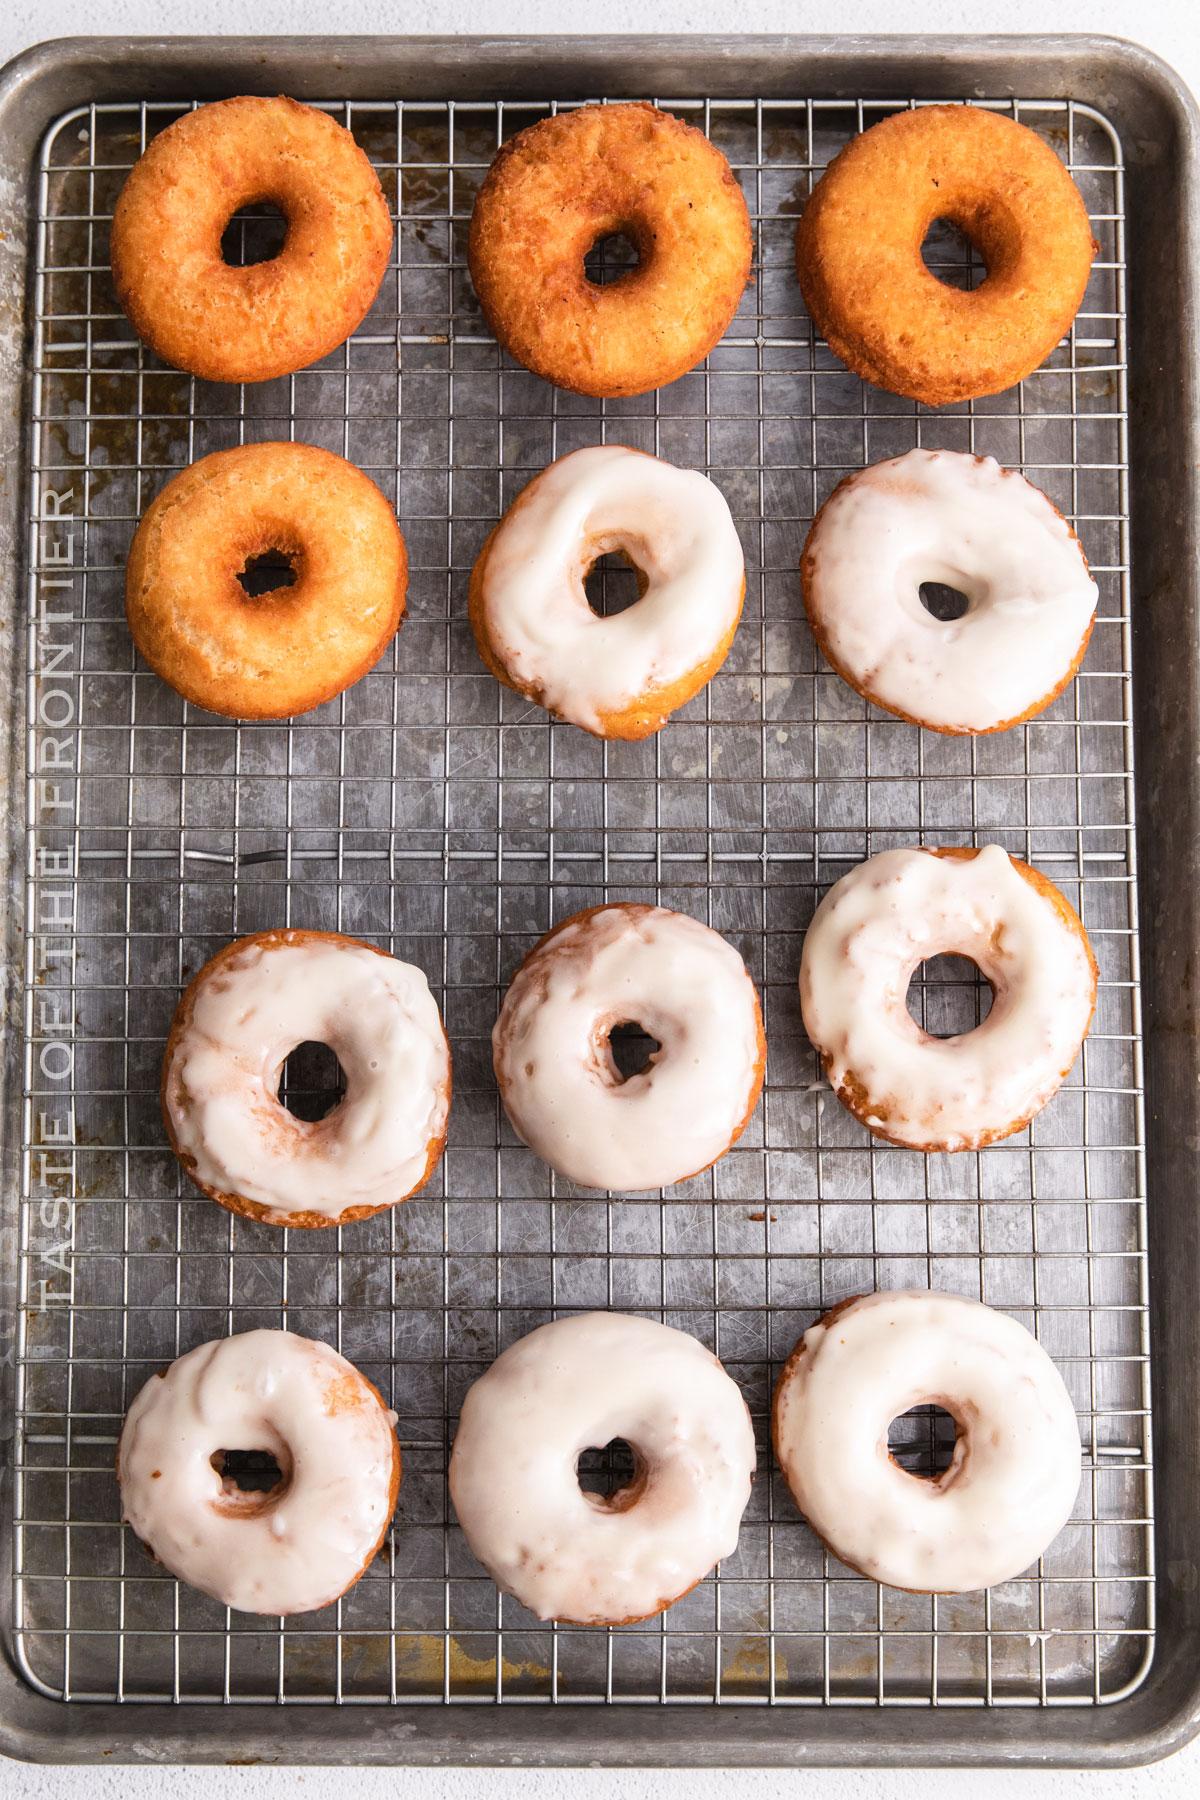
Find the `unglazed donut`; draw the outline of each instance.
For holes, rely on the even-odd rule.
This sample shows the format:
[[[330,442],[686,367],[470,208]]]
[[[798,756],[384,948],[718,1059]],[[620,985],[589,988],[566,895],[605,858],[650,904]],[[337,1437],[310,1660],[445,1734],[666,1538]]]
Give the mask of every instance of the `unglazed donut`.
[[[615,904],[584,910],[558,925],[531,950],[512,979],[492,1034],[495,1072],[505,1110],[518,1136],[559,1174],[590,1188],[639,1192],[686,1180],[722,1157],[743,1132],[757,1103],[765,1068],[766,1046],[756,991],[738,951],[717,933],[686,915],[642,904]],[[613,1059],[609,1035],[621,1023],[637,1024],[661,1046],[643,1070],[623,1081]]]
[[[163,1065],[161,1099],[168,1137],[188,1176],[204,1193],[233,1212],[274,1225],[313,1228],[349,1223],[389,1208],[421,1188],[436,1166],[444,1144],[451,1085],[450,1054],[440,1016],[422,972],[367,943],[333,933],[277,929],[236,940],[211,959],[193,979],[175,1012]],[[346,1077],[346,1095],[320,1122],[301,1121],[277,1097],[283,1066],[290,1052],[303,1042],[323,1042],[333,1048]]]
[[[894,1143],[931,1152],[977,1149],[1021,1129],[1054,1096],[1079,1052],[1094,1010],[1098,969],[1083,927],[1067,900],[1047,878],[995,845],[980,849],[896,849],[870,858],[832,886],[818,907],[804,941],[799,981],[803,1021],[838,1098],[872,1133]],[[919,963],[940,954],[961,954],[977,964],[993,990],[989,1016],[973,1031],[944,1040],[924,1033],[904,1003],[911,977]]]
[[[375,664],[401,625],[407,584],[407,549],[391,506],[367,477],[339,456],[311,445],[286,442],[249,444],[214,453],[182,471],[155,498],[136,529],[126,569],[126,615],[136,646],[151,668],[192,704],[226,717],[281,718],[309,711],[351,686]],[[251,599],[237,578],[249,563],[270,551],[282,553],[291,566],[295,582]]]
[[[554,462],[526,486],[485,543],[470,578],[470,616],[481,657],[502,683],[598,737],[634,740],[650,735],[711,679],[732,646],[746,585],[740,541],[724,496],[705,476],[619,445],[583,448]],[[639,572],[640,599],[620,614],[602,618],[590,609],[584,584],[589,569],[602,555],[619,551]]]
[[[842,1302],[803,1334],[779,1377],[773,1404],[773,1446],[793,1497],[811,1528],[839,1560],[871,1580],[915,1592],[973,1592],[1013,1578],[1035,1563],[1070,1518],[1081,1480],[1081,1445],[1075,1412],[1059,1371],[1031,1334],[1014,1319],[963,1296],[923,1291],[868,1294]],[[956,1442],[950,1467],[931,1480],[906,1472],[888,1453],[889,1422],[923,1403],[942,1407],[955,1418]]]
[[[180,1579],[237,1611],[277,1615],[314,1611],[332,1603],[359,1578],[381,1546],[393,1513],[402,1472],[394,1420],[373,1384],[330,1346],[283,1331],[262,1329],[199,1345],[146,1382],[128,1410],[115,1456],[124,1519],[159,1562]],[[243,1491],[224,1470],[224,1454],[234,1450],[260,1450],[273,1455],[282,1477],[268,1492]]]
[[[722,153],[700,131],[646,104],[591,105],[543,119],[500,147],[477,197],[470,225],[468,256],[470,275],[488,324],[505,349],[534,373],[564,389],[599,397],[636,395],[670,383],[699,363],[718,342],[734,316],[750,272],[753,242],[745,198]],[[584,257],[600,239],[618,234],[626,236],[638,250],[638,267],[604,286],[588,280]]]
[[[1041,491],[987,457],[919,449],[845,477],[818,513],[805,544],[801,565],[805,608],[818,645],[836,672],[863,697],[912,722],[945,734],[1002,731],[1041,712],[1073,679],[1089,642],[1098,593],[1075,533]],[[945,583],[967,595],[968,609],[959,619],[942,622],[923,606],[919,591],[924,582]]]
[[[115,208],[111,236],[112,271],[118,299],[138,335],[167,363],[212,382],[258,382],[294,372],[324,357],[350,335],[371,307],[387,266],[394,232],[377,175],[350,133],[327,114],[289,99],[240,96],[209,104],[179,118],[152,140],[125,182]],[[282,250],[271,260],[240,268],[224,262],[222,233],[239,208],[270,201],[284,214],[288,229]]]
[[[1041,364],[1068,330],[1083,299],[1096,247],[1081,194],[1055,152],[1028,127],[979,107],[939,105],[894,113],[848,143],[820,177],[799,224],[796,248],[799,280],[808,310],[833,351],[855,374],[883,389],[935,406],[991,395],[1013,386]],[[931,225],[942,218],[955,224],[978,250],[987,268],[986,278],[971,292],[940,282],[922,261],[922,244]]]
[[[509,1347],[466,1394],[449,1466],[450,1495],[469,1546],[499,1587],[539,1617],[584,1625],[616,1625],[654,1616],[680,1598],[736,1549],[741,1518],[749,1499],[756,1461],[753,1427],[740,1391],[710,1351],[688,1334],[638,1317],[592,1312],[548,1323]],[[607,1496],[582,1491],[576,1471],[582,1452],[619,1438],[630,1444],[636,1460],[633,1481]]]

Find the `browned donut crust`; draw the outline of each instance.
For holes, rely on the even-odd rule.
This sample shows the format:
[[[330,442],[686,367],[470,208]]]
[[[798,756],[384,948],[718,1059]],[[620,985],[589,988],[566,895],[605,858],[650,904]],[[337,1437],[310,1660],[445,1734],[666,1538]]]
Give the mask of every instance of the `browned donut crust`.
[[[772,1448],[777,1464],[787,1480],[779,1445],[778,1412],[782,1394],[804,1354],[803,1333],[782,1367],[774,1387],[771,1410],[771,1426]],[[878,1578],[851,1561],[813,1526],[806,1516],[802,1514],[809,1529],[829,1555],[864,1579],[877,1582]],[[813,1323],[827,1330],[833,1329],[840,1315],[868,1295],[864,1293],[846,1297]],[[928,1593],[932,1590],[894,1588],[898,1592]],[[962,1435],[962,1427],[955,1417],[956,1438]],[[799,1503],[789,1484],[788,1488],[799,1511]],[[888,1452],[889,1460],[901,1468],[895,1457]],[[888,1588],[895,1587],[889,1581]]]
[[[505,349],[527,368],[563,389],[598,397],[632,396],[663,386],[695,367],[719,341],[736,311],[750,273],[753,241],[746,201],[726,159],[702,132],[644,103],[586,107],[545,118],[501,147],[477,196],[471,221],[468,252],[470,274],[487,322]],[[621,233],[638,249],[638,267],[602,286],[588,280],[583,260],[599,239]]]
[[[385,1519],[378,1539],[364,1560],[359,1572],[342,1591],[343,1595],[360,1579],[383,1548],[391,1528],[403,1475],[402,1456],[392,1419],[392,1410],[374,1383],[352,1364],[357,1380],[370,1394],[386,1416],[390,1425],[393,1450],[392,1468],[389,1483],[389,1496]],[[344,1408],[335,1400],[330,1410],[335,1415]],[[351,1395],[345,1395],[343,1405],[352,1407],[355,1403]]]
[[[658,910],[652,905],[629,902],[614,902],[583,909],[559,922],[530,949],[510,979],[509,989],[529,970],[536,974],[541,964],[550,956],[570,955],[564,950],[555,951],[555,941],[566,929],[586,923],[599,914],[612,911],[634,918]],[[757,989],[746,970],[755,1008],[756,1052],[748,1103],[745,1113],[722,1151],[708,1163],[677,1180],[688,1180],[714,1166],[742,1136],[757,1106],[765,1077],[767,1045]],[[597,1053],[607,1043],[610,1032],[625,1017],[617,1007],[610,1019],[601,1027]],[[682,1595],[677,1595],[662,1602],[656,1611],[664,1610]],[[506,1105],[504,1089],[497,1076],[502,1100]],[[697,996],[697,1004],[703,1004],[703,996]]]
[[[401,1450],[393,1428],[391,1434],[393,1451],[386,1516],[380,1535],[358,1572],[337,1596],[332,1596],[327,1605],[342,1597],[359,1580],[382,1549],[391,1527],[403,1474]],[[251,1517],[274,1503],[279,1488],[260,1492],[240,1490],[223,1476],[226,1503],[222,1510],[237,1512],[241,1517]],[[391,1421],[391,1409],[374,1383],[352,1364],[354,1375]],[[114,1471],[119,1487],[121,1482],[121,1451],[127,1420],[122,1426],[114,1455]],[[343,1393],[338,1404],[339,1390],[334,1390],[333,1415],[356,1403],[350,1395]],[[152,1562],[158,1563],[159,1559],[150,1544],[132,1533]],[[155,1371],[154,1378],[166,1379],[169,1367]]]
[[[885,701],[859,683],[833,652],[812,594],[816,563],[814,553],[819,525],[824,511],[842,491],[851,487],[869,470],[857,470],[842,479],[818,510],[805,540],[800,566],[803,599],[809,625],[818,648],[836,674],[860,697],[908,723],[946,735],[983,736],[1005,731],[1028,721],[1043,712],[1075,679],[1087,650],[1095,621],[1094,613],[1089,620],[1073,660],[1060,681],[1019,715],[982,729],[932,724]],[[1090,569],[1083,546],[1071,524],[1040,488],[1042,496],[1066,526],[1069,534],[1078,547],[1085,569]],[[977,456],[973,459],[979,463],[987,459]]]
[[[383,957],[390,953],[349,935],[297,929],[274,929],[236,939],[211,958],[190,982],[174,1013],[163,1061],[160,1088],[160,1106],[167,1136],[184,1172],[199,1190],[233,1214],[286,1228],[317,1229],[348,1224],[391,1209],[391,1205],[350,1207],[335,1217],[310,1211],[285,1214],[240,1195],[222,1191],[197,1176],[195,1158],[180,1146],[174,1131],[169,1100],[181,1111],[186,1110],[182,1089],[171,1084],[177,1050],[191,1028],[196,1004],[203,988],[251,945],[260,945],[265,949],[316,942],[350,948],[367,949]],[[402,1199],[410,1198],[425,1185],[441,1157],[445,1144],[452,1080],[448,1058],[445,1092],[446,1107],[441,1131],[429,1140],[425,1167],[417,1182]]]
[[[1037,869],[1010,854],[1010,860],[1015,870],[1039,896],[1053,907],[1061,922],[1076,935],[1085,952],[1091,970],[1093,997],[1084,1038],[1094,1016],[1098,967],[1087,933],[1076,911],[1059,888]],[[838,1099],[875,1137],[911,1150],[914,1143],[889,1134],[886,1115],[882,1115],[878,1098],[872,1099],[857,1080],[848,1075],[844,1084],[833,1087]],[[1023,1115],[991,1131],[980,1134],[972,1149],[978,1149],[1006,1138],[1023,1129],[1047,1102],[1043,1100]],[[950,860],[971,861],[980,854],[979,849],[967,846],[939,847],[919,846],[926,854]],[[928,1153],[945,1150],[943,1143],[931,1141],[916,1147]],[[1074,1053],[1069,1063],[1059,1073],[1059,1080],[1065,1079],[1075,1059]],[[822,1053],[823,1068],[829,1077],[831,1057]]]
[[[230,718],[281,718],[309,711],[351,686],[374,665],[401,625],[407,582],[407,550],[392,508],[368,477],[337,455],[311,445],[290,442],[250,444],[215,453],[181,471],[154,500],[135,531],[126,570],[126,613],[135,644],[150,667],[191,703]],[[252,599],[237,578],[250,561],[270,551],[282,553],[291,565],[295,583]]]
[[[382,1549],[389,1533],[398,1500],[399,1491],[403,1476],[402,1456],[394,1425],[392,1425],[393,1460],[389,1488],[389,1497],[386,1517],[378,1539],[369,1555],[365,1558],[357,1579],[361,1577]],[[376,1386],[355,1366],[355,1373],[360,1383],[368,1390],[392,1424],[392,1410]],[[353,1580],[343,1592],[355,1584]],[[335,1412],[341,1409],[334,1405]]]
[[[826,169],[810,198],[797,232],[797,271],[806,306],[832,350],[852,371],[880,388],[934,406],[990,395],[1013,386],[1041,364],[1068,330],[1084,295],[1096,246],[1080,192],[1054,151],[1031,130],[1009,118],[974,106],[936,106],[895,113],[850,142]],[[920,249],[932,223],[951,220],[975,246],[987,266],[986,279],[970,293],[950,287],[925,268]]]
[[[295,372],[335,350],[359,325],[380,289],[394,232],[376,172],[349,132],[329,115],[290,99],[242,96],[219,101],[182,116],[153,139],[127,178],[116,205],[111,232],[112,271],[118,299],[137,333],[165,362],[209,381],[256,382]],[[285,245],[275,258],[242,269],[226,264],[221,252],[222,234],[238,209],[264,202],[274,204],[288,221]]]
[[[639,741],[661,730],[672,714],[706,686],[725,661],[736,635],[745,593],[745,579],[743,574],[737,611],[729,631],[691,671],[670,685],[645,690],[619,711],[599,714],[600,728],[598,735],[607,740]],[[489,555],[499,532],[510,517],[533,498],[540,474],[529,482],[489,534],[473,566],[469,587],[469,616],[479,653],[486,667],[502,685],[552,712],[538,683],[521,683],[512,675],[505,661],[506,647],[491,635],[487,619],[486,594]],[[637,576],[640,597],[647,591],[647,578],[624,550],[620,554]],[[589,568],[607,547],[596,541]]]

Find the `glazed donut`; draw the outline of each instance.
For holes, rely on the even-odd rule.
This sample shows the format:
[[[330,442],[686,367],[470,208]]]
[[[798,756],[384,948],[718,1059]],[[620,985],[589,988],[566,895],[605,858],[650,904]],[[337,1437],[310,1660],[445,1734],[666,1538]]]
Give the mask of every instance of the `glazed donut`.
[[[259,382],[300,370],[335,350],[359,325],[379,290],[389,259],[394,232],[376,172],[349,132],[327,114],[289,99],[243,96],[219,101],[182,116],[152,140],[129,174],[116,203],[111,232],[112,273],[118,299],[139,337],[165,362],[205,380],[226,382]],[[221,235],[240,208],[269,201],[283,213],[288,227],[283,249],[271,260],[240,268],[224,262]]]
[[[799,224],[796,249],[799,280],[807,309],[835,355],[857,375],[883,389],[934,406],[977,398],[1009,389],[1039,366],[1067,332],[1083,299],[1096,246],[1080,192],[1054,151],[1036,133],[1006,117],[974,106],[938,105],[894,113],[849,143],[821,175]],[[986,264],[987,276],[973,291],[962,291],[938,279],[922,261],[922,245],[932,223],[948,219],[970,240]]]
[[[533,948],[513,976],[492,1034],[495,1073],[506,1113],[519,1138],[559,1174],[589,1188],[641,1192],[682,1182],[718,1161],[742,1134],[757,1102],[764,1076],[766,1045],[756,991],[738,952],[717,933],[686,915],[642,904],[613,904],[585,910],[560,923]],[[643,1070],[623,1081],[611,1053],[610,1034],[621,1023],[636,1023],[661,1045]]]
[[[468,259],[471,278],[488,324],[504,348],[525,367],[562,389],[597,397],[632,396],[667,385],[697,365],[719,341],[735,314],[750,273],[753,242],[746,201],[726,159],[702,132],[647,104],[590,105],[543,119],[500,147],[476,199],[470,225]],[[588,280],[584,257],[600,239],[617,234],[625,235],[638,250],[638,267],[604,286]]]
[[[805,543],[801,566],[805,607],[817,644],[836,672],[864,698],[912,722],[945,734],[1002,731],[1041,712],[1075,676],[1090,638],[1098,594],[1081,547],[1069,525],[1040,490],[987,457],[917,449],[847,476],[821,508]],[[959,619],[942,622],[923,606],[919,589],[924,582],[945,583],[967,595],[968,609]]]
[[[745,586],[741,544],[724,496],[706,477],[620,445],[578,449],[553,463],[526,486],[485,543],[470,578],[470,617],[482,659],[499,681],[597,737],[634,740],[653,734],[712,678],[730,650],[740,615]],[[589,569],[603,554],[618,550],[639,573],[640,599],[620,614],[602,618],[591,610],[583,584]]]
[[[932,1152],[977,1149],[1021,1129],[1055,1095],[1087,1035],[1096,999],[1097,966],[1082,924],[1064,896],[1044,875],[994,845],[981,849],[896,849],[872,857],[837,882],[822,899],[804,940],[799,980],[803,1021],[838,1098],[872,1133],[893,1143]],[[907,1011],[905,999],[911,976],[922,960],[953,953],[974,961],[990,984],[994,1000],[985,1022],[963,1035],[942,1039],[924,1033]]]
[[[775,1454],[794,1500],[814,1532],[838,1560],[868,1579],[913,1592],[954,1593],[975,1591],[1014,1578],[1035,1563],[1071,1516],[1081,1477],[1081,1444],[1075,1412],[1058,1369],[1032,1335],[1013,1318],[962,1296],[924,1291],[867,1294],[841,1302],[804,1334],[779,1376],[772,1409]],[[955,1419],[956,1439],[952,1462],[931,1480],[905,1471],[887,1451],[890,1421],[925,1403],[942,1407]]]
[[[328,1345],[283,1331],[260,1329],[200,1345],[151,1378],[132,1402],[119,1439],[116,1460],[123,1518],[147,1548],[174,1576],[238,1611],[276,1615],[315,1611],[335,1601],[361,1576],[383,1543],[396,1503],[402,1465],[393,1427],[396,1419],[370,1381]],[[224,1456],[233,1450],[259,1450],[274,1456],[281,1479],[267,1492],[243,1491],[225,1470]]]
[[[543,1325],[508,1348],[466,1394],[449,1465],[450,1496],[470,1548],[500,1589],[541,1618],[583,1625],[619,1625],[655,1616],[691,1589],[737,1547],[741,1518],[750,1497],[756,1459],[753,1427],[743,1397],[716,1357],[691,1335],[639,1317],[591,1312]],[[630,1444],[636,1462],[632,1481],[606,1496],[582,1491],[576,1469],[588,1446],[602,1448],[618,1437]]]
[[[190,983],[174,1015],[163,1065],[161,1095],[165,1126],[173,1149],[194,1185],[230,1211],[274,1225],[311,1228],[345,1224],[387,1209],[419,1190],[433,1172],[444,1146],[451,1085],[450,1053],[440,1016],[422,971],[350,936],[303,930],[273,930],[236,940],[213,957]],[[287,1055],[305,1041],[331,1046],[347,1078],[345,1096],[325,1118],[313,1123],[295,1117],[277,1098]]]
[[[126,568],[126,613],[135,644],[150,667],[192,704],[225,717],[282,718],[309,711],[351,686],[375,664],[401,625],[408,577],[406,547],[392,508],[369,479],[345,460],[313,445],[285,442],[249,444],[212,454],[182,471],[157,495],[136,529]],[[271,550],[282,554],[291,566],[294,583],[251,599],[237,578],[247,565]]]

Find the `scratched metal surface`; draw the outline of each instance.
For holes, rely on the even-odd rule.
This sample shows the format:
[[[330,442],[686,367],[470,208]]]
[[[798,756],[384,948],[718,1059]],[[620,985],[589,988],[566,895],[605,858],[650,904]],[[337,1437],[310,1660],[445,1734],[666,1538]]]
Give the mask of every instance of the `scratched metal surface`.
[[[123,177],[142,146],[180,107],[85,107],[57,121],[42,150],[33,381],[26,1092],[15,1541],[15,1652],[31,1684],[68,1699],[289,1703],[690,1701],[769,1705],[1095,1705],[1125,1694],[1145,1676],[1153,1639],[1143,1177],[1130,730],[1123,210],[1120,144],[1102,117],[1077,103],[1004,103],[1070,161],[1102,249],[1072,337],[1018,391],[934,415],[862,386],[813,338],[791,268],[793,225],[815,172],[884,107],[828,102],[692,102],[662,97],[728,153],[756,217],[757,275],[726,338],[702,368],[660,393],[606,405],[556,392],[504,359],[480,321],[463,262],[471,200],[497,143],[545,107],[380,102],[333,106],[374,159],[398,219],[396,264],[361,331],[317,369],[255,388],[211,387],[161,367],[133,341],[107,275],[107,224]],[[744,1388],[760,1433],[760,1470],[737,1555],[660,1620],[610,1633],[540,1625],[481,1574],[452,1519],[443,1476],[461,1395],[501,1347],[558,1312],[594,1306],[648,1312],[703,1338]],[[900,1284],[946,1286],[1014,1312],[1057,1358],[1080,1413],[1087,1470],[1073,1521],[1030,1575],[983,1595],[938,1600],[882,1590],[836,1564],[801,1523],[769,1456],[767,1415],[772,1378],[803,1327],[847,1293]],[[795,982],[802,932],[822,891],[865,854],[910,842],[998,842],[1050,874],[1083,914],[1101,966],[1096,1025],[1065,1090],[1027,1132],[978,1155],[926,1158],[872,1142],[827,1093],[800,1021]],[[424,1193],[388,1215],[333,1233],[280,1233],[227,1216],[181,1181],[158,1118],[156,1081],[179,988],[230,937],[282,923],[361,934],[424,967],[443,1007],[455,1057],[455,1098],[446,1158]],[[844,472],[918,444],[988,452],[1028,473],[1077,525],[1102,593],[1081,678],[1032,725],[975,743],[922,733],[861,703],[816,656],[801,606],[796,563],[813,512]],[[111,1458],[124,1409],[145,1378],[185,1348],[227,1332],[281,1324],[337,1343],[398,1410],[405,1479],[387,1551],[336,1608],[287,1622],[235,1616],[165,1575],[121,1527]],[[536,936],[570,912],[606,899],[656,900],[704,919],[739,945],[760,988],[770,1048],[766,1095],[744,1139],[714,1170],[662,1195],[596,1195],[555,1180],[502,1120],[487,1039],[508,975]],[[294,435],[349,455],[396,503],[413,562],[407,624],[379,668],[338,701],[291,723],[236,725],[189,708],[135,660],[122,618],[122,564],[137,517],[175,469],[217,447]],[[710,687],[649,743],[602,745],[501,690],[478,662],[465,613],[470,564],[499,512],[551,457],[599,441],[624,442],[708,471],[730,500],[747,555],[747,605],[732,656]],[[931,1029],[963,1028],[982,1004],[970,967],[939,961],[913,987]],[[897,1422],[911,1467],[935,1466],[937,1419]],[[963,249],[947,235],[931,250],[947,277],[966,279]],[[242,251],[271,246],[271,224],[241,225]],[[328,1071],[313,1061],[293,1085],[320,1087]]]

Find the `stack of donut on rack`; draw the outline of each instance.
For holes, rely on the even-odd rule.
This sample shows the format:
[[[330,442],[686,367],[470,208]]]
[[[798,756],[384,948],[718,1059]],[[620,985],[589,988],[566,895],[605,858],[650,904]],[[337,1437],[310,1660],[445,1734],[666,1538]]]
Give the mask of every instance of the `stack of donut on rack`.
[[[483,1567],[538,1617],[614,1626],[661,1612],[735,1549],[757,1459],[746,1402],[714,1356],[690,1335],[611,1312],[562,1318],[513,1343],[467,1395],[448,1473],[458,1519]],[[965,1591],[1021,1574],[1069,1519],[1081,1473],[1078,1425],[1062,1377],[1021,1324],[961,1296],[912,1291],[845,1296],[804,1334],[781,1372],[772,1411],[775,1453],[797,1504],[828,1549],[869,1578],[920,1591]],[[1028,1124],[1068,1074],[1092,1019],[1098,969],[1080,918],[1046,876],[996,846],[916,846],[875,855],[828,890],[807,930],[799,978],[803,1020],[837,1096],[872,1134],[924,1153],[979,1150]],[[327,932],[278,928],[229,944],[196,975],[175,1013],[161,1078],[165,1130],[185,1172],[206,1196],[267,1228],[348,1226],[412,1195],[431,1177],[447,1138],[451,1049],[424,974],[374,946]],[[817,181],[796,233],[799,293],[833,353],[865,380],[931,407],[992,394],[1018,383],[1053,351],[1081,304],[1095,248],[1083,202],[1056,154],[1028,128],[982,106],[937,105],[894,113],[850,143]],[[553,113],[500,148],[473,206],[468,267],[485,318],[505,351],[542,379],[583,396],[638,396],[679,378],[707,357],[735,318],[754,263],[752,223],[735,173],[706,135],[651,105],[621,103]],[[1079,541],[1045,494],[987,458],[922,448],[846,475],[813,520],[796,587],[829,665],[866,700],[936,733],[1005,731],[1048,707],[1080,668],[1098,597]],[[113,282],[135,331],[165,361],[207,382],[263,382],[309,366],[345,341],[372,307],[390,260],[394,229],[377,176],[351,134],[324,112],[285,98],[235,97],[185,114],[150,143],[121,192],[112,228]],[[660,907],[616,902],[559,921],[515,971],[493,1031],[495,1076],[512,1128],[564,1180],[639,1193],[684,1181],[723,1157],[754,1115],[768,1055],[758,995],[740,954],[706,924]],[[244,720],[287,718],[333,699],[375,664],[401,627],[407,583],[406,547],[392,506],[362,471],[315,445],[246,443],[204,458],[166,484],[137,526],[127,562],[127,620],[142,657],[193,706]],[[328,1605],[362,1573],[385,1538],[401,1478],[394,1418],[372,1385],[327,1345],[260,1330],[193,1348],[145,1386],[129,1411],[116,1458],[125,1518],[167,1569],[235,1608],[278,1614]],[[606,740],[648,737],[711,681],[733,644],[746,587],[742,551],[727,500],[706,476],[606,440],[537,472],[485,540],[470,580],[470,619],[483,663],[499,681],[567,723]],[[904,1002],[916,966],[944,951],[971,957],[994,992],[984,1024],[945,1041],[920,1030]],[[923,1401],[951,1411],[957,1439],[951,1466],[931,1481],[907,1474],[886,1454],[889,1421]],[[346,1076],[345,1099],[322,1121],[297,1120],[278,1099],[284,1061],[299,1042],[331,1044]],[[236,269],[222,259],[221,235],[238,208],[266,199],[286,215],[286,243],[271,261]],[[941,218],[960,226],[987,266],[972,292],[942,284],[921,261],[926,231]],[[633,1477],[607,1497],[580,1490],[579,1455],[621,1436],[633,1446]],[[585,577],[610,552],[636,570],[639,600],[610,618],[590,608]],[[242,1492],[220,1446],[249,1440],[275,1457],[280,1477],[267,1494]],[[584,259],[614,233],[632,242],[637,266],[601,286]],[[611,1034],[635,1022],[659,1044],[642,1072],[622,1078]],[[290,583],[251,600],[239,577],[269,551],[290,564]],[[922,598],[930,582],[957,589],[966,610],[945,619]]]

